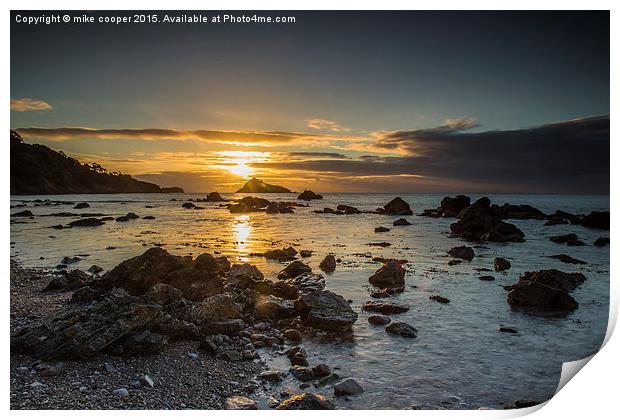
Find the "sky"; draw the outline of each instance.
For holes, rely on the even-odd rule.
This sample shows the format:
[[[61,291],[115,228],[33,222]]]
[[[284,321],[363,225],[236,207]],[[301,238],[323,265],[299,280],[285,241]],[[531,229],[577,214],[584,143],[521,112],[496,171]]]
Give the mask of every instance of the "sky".
[[[16,16],[39,16],[40,12],[11,12],[11,123],[29,142],[44,144],[86,162],[93,162],[163,186],[181,186],[187,191],[233,191],[253,176],[296,190],[311,188],[315,191],[573,193],[609,193],[609,13],[601,12],[258,12],[262,16],[295,16],[295,23],[251,24],[71,24],[29,25],[17,22]],[[118,15],[124,12],[89,12],[90,16]],[[207,17],[226,13],[204,12]],[[172,17],[184,12],[168,12]]]

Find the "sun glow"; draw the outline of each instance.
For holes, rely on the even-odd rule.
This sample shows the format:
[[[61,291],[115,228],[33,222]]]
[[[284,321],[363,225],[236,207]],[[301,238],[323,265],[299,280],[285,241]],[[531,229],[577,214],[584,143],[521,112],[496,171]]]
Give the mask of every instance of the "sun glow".
[[[252,230],[249,219],[249,215],[241,215],[236,217],[234,222],[233,229],[233,234],[237,247],[237,251],[242,255],[247,253],[250,245],[249,241],[251,237]]]
[[[236,151],[224,151],[215,153],[221,157],[222,163],[219,167],[226,170],[232,174],[245,178],[249,178],[256,173],[256,169],[251,166],[252,163],[263,162],[267,161],[270,153],[266,152]]]

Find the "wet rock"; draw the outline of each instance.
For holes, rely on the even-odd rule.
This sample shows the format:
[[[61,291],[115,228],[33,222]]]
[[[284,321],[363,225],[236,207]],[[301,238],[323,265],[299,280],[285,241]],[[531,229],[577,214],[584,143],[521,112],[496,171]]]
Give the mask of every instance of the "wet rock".
[[[509,242],[524,242],[524,233],[514,225],[502,221],[490,208],[490,199],[483,197],[460,212],[458,222],[451,224],[450,228],[452,233],[467,240],[474,241]]]
[[[564,263],[573,264],[587,264],[586,262],[572,257],[566,254],[557,254],[559,255],[554,255],[547,257],[550,258],[557,259]]]
[[[347,215],[354,214],[361,214],[361,211],[354,207],[346,205],[338,205],[337,207],[337,211],[342,213],[343,214]],[[335,211],[334,214],[336,213]]]
[[[115,219],[115,221],[120,222],[126,222],[130,220],[130,218],[126,216],[120,216]]]
[[[453,265],[457,265],[462,263],[462,260],[455,259],[448,261],[448,265],[453,266]]]
[[[585,227],[598,229],[609,230],[610,228],[610,211],[594,211],[589,214],[585,216],[581,222],[581,225]]]
[[[77,204],[72,208],[77,209],[81,209],[88,208],[90,207],[89,203],[85,202],[82,202]]]
[[[349,395],[353,395],[361,393],[365,390],[354,380],[349,378],[334,384],[334,394],[337,396]]]
[[[412,224],[407,220],[403,218],[400,218],[393,222],[393,226],[408,226]]]
[[[384,214],[393,215],[412,215],[413,213],[408,203],[401,198],[400,197],[396,197],[384,206],[381,212]]]
[[[63,257],[61,264],[67,265],[71,264],[74,264],[82,260],[82,258],[75,256],[77,257]]]
[[[297,198],[301,200],[307,200],[305,201],[314,200],[318,200],[323,199],[323,195],[315,194],[313,191],[309,190],[304,190],[304,192],[300,194]]]
[[[307,354],[303,346],[298,345],[290,348],[284,353],[290,360],[292,365],[303,366],[308,366]]]
[[[301,250],[300,252],[300,256],[303,258],[307,258],[312,256],[312,251],[308,250]]]
[[[309,273],[304,273],[297,276],[292,279],[287,280],[283,283],[288,286],[294,288],[300,292],[306,292],[316,290],[323,290],[325,287],[325,280],[323,276],[319,274]],[[291,299],[298,297],[298,293],[295,297],[291,297]]]
[[[87,269],[87,273],[88,272],[94,275],[94,274],[98,274],[104,271],[105,270],[101,267],[97,265],[93,265]]]
[[[417,329],[409,324],[399,321],[393,321],[384,328],[389,334],[398,335],[405,337],[415,338],[417,335]]]
[[[594,246],[601,247],[608,245],[609,245],[610,241],[610,239],[606,237],[598,237],[593,244]]]
[[[27,210],[25,210],[12,214],[11,213],[11,217],[34,217],[34,215],[31,211]]]
[[[327,376],[331,374],[331,369],[325,364],[319,364],[313,367],[312,368],[312,372],[314,376],[314,379],[321,378]]]
[[[285,262],[294,260],[298,252],[292,247],[288,247],[286,248],[274,250],[270,250],[262,254],[265,258],[281,262]]]
[[[542,220],[548,219],[546,214],[530,205],[514,205],[506,203],[503,206],[492,205],[491,208],[501,219],[519,219],[523,220],[527,219]]]
[[[265,319],[278,320],[296,317],[296,312],[293,306],[293,302],[289,300],[285,300],[274,296],[259,296],[256,300],[254,308],[256,319]]]
[[[507,300],[510,305],[518,307],[528,307],[543,311],[571,311],[578,308],[578,303],[568,294],[585,281],[585,276],[580,273],[567,273],[557,270],[541,270],[534,272],[526,272],[519,278],[518,282],[506,288],[508,291]]]
[[[457,217],[462,210],[466,208],[470,205],[470,198],[466,196],[462,195],[458,195],[455,197],[445,197],[441,200],[440,207],[442,217]]]
[[[225,398],[223,405],[224,410],[257,410],[257,405],[256,401],[246,397],[242,396],[233,396]]]
[[[95,218],[84,218],[82,219],[76,220],[69,223],[69,226],[74,227],[90,227],[99,226],[105,224],[105,222],[99,219]]]
[[[330,291],[323,290],[303,292],[294,305],[302,320],[305,324],[325,331],[342,331],[350,329],[352,325],[357,319],[358,316],[352,309],[344,298]]]
[[[381,227],[377,227],[374,229],[375,233],[380,233],[389,232],[390,230],[389,228]]]
[[[389,259],[384,261],[383,265],[369,278],[369,282],[374,286],[379,287],[400,287],[405,285],[405,276],[406,270],[403,268],[401,260]]]
[[[282,381],[282,373],[278,371],[268,370],[269,371],[264,371],[260,373],[259,373],[258,377],[261,379],[265,380],[272,383],[277,383]]]
[[[500,272],[508,270],[511,267],[511,263],[507,260],[501,257],[495,257],[493,262],[495,271]]]
[[[324,386],[328,384],[333,383],[340,380],[341,379],[340,375],[337,374],[333,372],[319,379],[315,382],[315,386],[318,387]]]
[[[336,260],[334,256],[335,255],[329,254],[323,259],[319,265],[319,268],[323,271],[327,273],[330,273],[336,270]]]
[[[569,246],[582,246],[586,244],[580,240],[579,240],[577,235],[573,233],[569,233],[571,234],[566,234],[554,236],[550,236],[549,240],[555,243],[563,243]]]
[[[209,202],[220,202],[227,201],[217,192],[211,192],[207,194],[206,201]]]
[[[192,209],[196,206],[192,203],[190,202],[186,202],[182,204],[182,208],[191,209]]]
[[[409,306],[402,305],[395,303],[391,302],[375,301],[369,301],[362,305],[362,309],[369,312],[375,312],[386,315],[397,314],[405,312],[409,310]]]
[[[315,377],[314,373],[313,372],[310,368],[302,366],[292,366],[292,367],[288,369],[292,376],[299,380],[304,382],[308,381],[312,381]]]
[[[234,204],[228,204],[227,207],[231,213],[241,213],[258,212],[265,211],[267,207],[272,203],[268,200],[256,197],[243,197],[238,203]]]
[[[368,317],[368,321],[370,324],[377,325],[386,325],[390,323],[391,321],[390,317],[383,315],[372,315]]]
[[[295,329],[289,329],[284,331],[283,335],[287,340],[295,342],[301,342],[302,340],[302,335],[300,331]]]
[[[300,275],[305,274],[312,273],[312,269],[306,264],[300,261],[293,261],[286,266],[277,276],[278,279],[288,279],[295,278]]]
[[[148,216],[144,216],[143,219],[146,220],[155,220],[155,217],[151,215],[146,215]]]
[[[276,409],[281,410],[331,410],[336,408],[333,402],[321,395],[310,393],[303,393],[291,397],[282,402]]]
[[[451,301],[450,300],[446,298],[439,295],[432,295],[428,297],[430,298],[429,299],[440,303],[447,304]]]
[[[91,277],[83,271],[75,269],[61,277],[56,277],[52,278],[46,287],[43,291],[70,291],[75,290],[81,288],[85,286],[91,281]]]
[[[498,329],[499,332],[509,333],[513,333],[514,334],[518,333],[518,332],[515,328],[503,326],[500,326]]]
[[[449,250],[448,253],[450,256],[464,260],[471,261],[474,257],[475,256],[474,252],[472,248],[467,246],[457,246],[459,247],[454,247]]]
[[[229,278],[235,279],[246,278],[256,281],[260,281],[264,279],[263,273],[255,266],[247,263],[241,264],[233,264],[230,268],[228,273]]]
[[[493,281],[496,279],[492,276],[489,275],[479,276],[479,280],[486,281]]]

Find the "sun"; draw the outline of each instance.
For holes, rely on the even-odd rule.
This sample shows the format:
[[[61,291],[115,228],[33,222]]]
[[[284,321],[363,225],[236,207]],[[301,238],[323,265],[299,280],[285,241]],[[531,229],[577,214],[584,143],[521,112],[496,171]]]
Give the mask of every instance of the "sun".
[[[268,161],[269,152],[233,151],[222,151],[217,153],[217,155],[221,156],[222,165],[218,166],[223,169],[224,169],[234,175],[245,178],[249,178],[256,173],[256,169],[250,165],[253,163]]]

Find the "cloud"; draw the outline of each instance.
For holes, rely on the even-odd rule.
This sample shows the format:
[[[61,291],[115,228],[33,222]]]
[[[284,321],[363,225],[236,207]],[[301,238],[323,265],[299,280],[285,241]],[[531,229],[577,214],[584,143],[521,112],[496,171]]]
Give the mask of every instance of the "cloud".
[[[320,130],[327,130],[335,132],[347,132],[352,130],[347,127],[341,125],[334,121],[330,120],[317,118],[307,120],[307,127],[310,128]]]
[[[45,111],[54,109],[52,106],[43,100],[27,98],[21,98],[19,99],[11,99],[10,104],[10,109],[14,111],[20,112],[35,111]]]
[[[372,147],[382,152],[399,150],[403,155],[378,158],[369,156],[355,160],[313,160],[293,162],[257,162],[256,166],[287,171],[298,170],[327,173],[337,176],[350,176],[354,177],[415,175],[434,180],[438,191],[457,191],[455,185],[469,185],[473,192],[570,193],[609,193],[610,171],[609,162],[610,152],[609,115],[561,122],[523,129],[479,132],[466,132],[474,123],[446,124],[436,128],[392,132],[378,138]],[[415,190],[417,181],[412,179],[409,190]]]
[[[287,156],[295,158],[322,158],[343,159],[349,159],[349,157],[344,154],[340,153],[332,152],[287,152],[285,153],[281,153]]]
[[[260,144],[266,146],[273,146],[291,144],[319,144],[327,142],[345,142],[360,141],[365,138],[354,136],[348,136],[329,134],[318,134],[298,132],[274,131],[235,131],[213,130],[184,130],[149,128],[141,129],[100,129],[77,127],[68,127],[64,128],[20,128],[16,129],[23,137],[53,141],[61,141],[87,139],[126,140],[132,139],[145,140],[175,140],[179,141],[194,140],[218,143],[242,145],[251,145]]]

